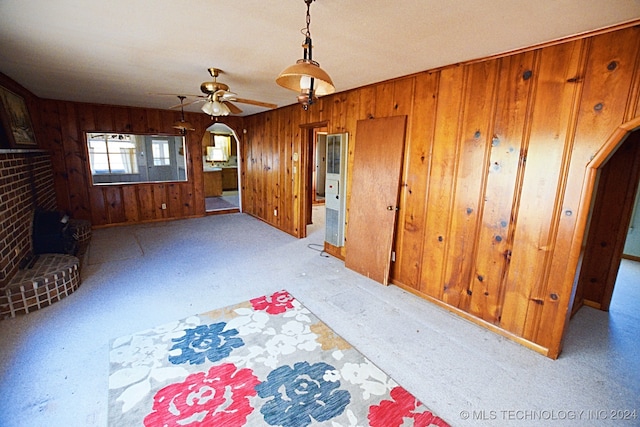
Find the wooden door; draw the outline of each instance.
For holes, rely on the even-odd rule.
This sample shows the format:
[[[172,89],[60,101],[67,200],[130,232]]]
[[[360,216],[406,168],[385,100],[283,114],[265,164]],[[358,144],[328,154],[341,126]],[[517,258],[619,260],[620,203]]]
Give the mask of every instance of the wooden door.
[[[345,266],[385,285],[388,283],[391,260],[391,254],[397,214],[397,208],[405,135],[406,115],[384,118],[358,121],[352,171],[349,211],[345,250]]]

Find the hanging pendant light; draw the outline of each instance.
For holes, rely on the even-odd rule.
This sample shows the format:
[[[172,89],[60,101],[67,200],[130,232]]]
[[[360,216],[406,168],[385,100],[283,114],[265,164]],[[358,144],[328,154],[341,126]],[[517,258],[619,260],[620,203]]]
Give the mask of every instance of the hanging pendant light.
[[[310,25],[310,5],[313,0],[304,0],[307,6],[305,40],[303,44],[303,58],[298,60],[295,64],[288,67],[280,73],[276,80],[277,84],[285,88],[295,91],[299,93],[298,100],[302,105],[305,110],[316,101],[318,96],[328,95],[335,91],[334,85],[329,75],[320,67],[319,63],[312,59],[312,41],[309,27]]]
[[[186,97],[184,96],[177,96],[180,100],[181,110],[181,119],[178,121],[174,122],[173,126],[171,127],[181,130],[182,135],[186,135],[186,131],[189,130],[191,131],[196,129],[191,125],[191,123],[185,121],[184,116],[183,102]]]

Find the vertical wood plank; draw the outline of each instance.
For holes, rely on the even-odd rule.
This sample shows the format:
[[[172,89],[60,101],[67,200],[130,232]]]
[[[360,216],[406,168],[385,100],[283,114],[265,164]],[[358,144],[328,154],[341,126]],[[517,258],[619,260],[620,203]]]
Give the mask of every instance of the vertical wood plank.
[[[156,219],[156,208],[154,196],[154,186],[150,184],[138,185],[138,198],[140,217],[141,221],[148,221]]]
[[[162,205],[167,205],[166,184],[154,184],[153,192],[154,200],[153,199],[157,219],[165,219],[169,217],[168,209],[162,209]]]
[[[89,218],[91,209],[88,203],[89,198],[88,189],[91,183],[91,179],[88,173],[89,169],[86,154],[86,143],[84,139],[84,133],[79,131],[78,124],[75,119],[77,115],[76,105],[72,103],[63,103],[64,107],[60,111],[64,125],[62,128],[62,142],[64,149],[66,176],[68,182],[71,216],[74,218]]]
[[[474,64],[468,67],[465,92],[466,95],[460,120],[459,148],[456,161],[456,173],[450,221],[449,242],[447,249],[445,275],[446,290],[443,295],[443,301],[467,311],[471,295],[475,292],[484,294],[484,277],[473,270],[476,253],[481,212],[483,208],[489,153],[492,141],[493,128],[492,124],[495,111],[495,96],[498,60]]]
[[[476,259],[474,285],[469,307],[469,312],[494,324],[498,324],[500,319],[503,285],[511,254],[510,230],[514,227],[512,214],[523,141],[526,116],[529,110],[531,83],[531,71],[536,69],[534,52],[523,54],[501,59],[495,123],[491,140],[491,150],[481,217],[482,223],[477,245],[478,249]]]
[[[138,201],[137,189],[138,187],[134,185],[128,185],[126,186],[122,186],[122,198],[124,202],[124,220],[128,223],[138,223],[140,220],[139,202]]]
[[[531,119],[528,148],[524,156],[524,179],[520,190],[521,196],[517,210],[517,228],[515,232],[510,266],[505,287],[501,325],[504,329],[529,339],[540,317],[545,300],[551,298],[546,292],[551,246],[555,237],[553,228],[558,200],[558,187],[562,172],[565,151],[567,147],[567,133],[570,128],[576,94],[576,85],[568,80],[579,74],[582,46],[581,42],[572,42],[543,49],[540,55],[540,68],[534,75],[536,87],[534,110]]]
[[[375,111],[374,116],[377,118],[388,117],[394,115],[394,81],[384,83],[375,85]]]
[[[454,186],[455,166],[457,160],[459,135],[458,123],[463,99],[463,83],[466,79],[464,67],[452,67],[440,71],[440,76],[436,109],[436,116],[430,175],[428,179],[427,199],[426,204],[429,208],[426,214],[424,239],[422,251],[423,255],[420,285],[420,291],[439,300],[442,299],[443,291],[449,284],[445,282],[444,275],[449,232],[449,220],[451,213],[452,190]]]
[[[416,77],[415,94],[413,99],[412,118],[409,128],[401,193],[401,199],[396,251],[396,260],[392,274],[395,279],[412,288],[418,289],[421,269],[422,251],[422,242],[424,238],[427,183],[430,174],[432,145],[435,127],[435,118],[439,73],[423,73]]]
[[[121,187],[117,186],[104,186],[103,193],[107,210],[107,216],[109,223],[121,223],[126,221],[125,211],[121,191]]]

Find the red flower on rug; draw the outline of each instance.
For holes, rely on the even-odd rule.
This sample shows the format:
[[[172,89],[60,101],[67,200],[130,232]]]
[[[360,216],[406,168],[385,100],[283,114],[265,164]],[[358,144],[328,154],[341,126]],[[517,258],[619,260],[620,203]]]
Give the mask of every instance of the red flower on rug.
[[[412,395],[400,386],[397,386],[389,392],[393,401],[388,400],[384,400],[378,405],[374,405],[370,407],[368,417],[371,427],[398,427],[403,425],[405,417],[413,419],[413,427],[420,427],[436,426],[441,427],[450,427],[449,424],[429,411],[425,406]]]
[[[253,412],[254,408],[250,406],[249,398],[256,395],[255,387],[260,382],[250,369],[238,369],[234,364],[225,364],[218,366],[214,366],[207,372],[200,372],[189,375],[184,382],[171,384],[159,390],[154,397],[153,411],[144,418],[144,426],[160,426],[175,427],[189,425],[218,426],[243,426],[249,414]]]
[[[294,300],[293,296],[286,291],[279,291],[269,296],[264,296],[250,300],[254,310],[262,310],[274,315],[283,313],[289,309],[293,308],[292,300]]]

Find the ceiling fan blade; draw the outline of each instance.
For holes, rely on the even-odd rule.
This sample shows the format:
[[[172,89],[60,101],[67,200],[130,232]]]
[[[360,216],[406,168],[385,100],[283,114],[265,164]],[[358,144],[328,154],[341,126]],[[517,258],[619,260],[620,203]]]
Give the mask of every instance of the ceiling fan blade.
[[[230,102],[226,100],[222,99],[221,102],[223,102],[229,109],[232,114],[238,114],[242,113],[242,110],[235,105]]]
[[[182,106],[185,107],[199,102],[203,102],[207,100],[206,99],[205,100],[203,96],[202,99],[196,99],[192,101],[185,102],[182,104],[177,104],[170,107],[168,108],[171,109],[178,109]]]
[[[268,103],[264,102],[247,99],[239,98],[233,98],[233,101],[236,102],[253,105],[271,109],[273,109],[277,108],[277,104]]]
[[[186,94],[166,93],[147,93],[147,95],[154,96],[174,96],[172,97],[184,96],[190,98],[202,97],[202,95]]]

